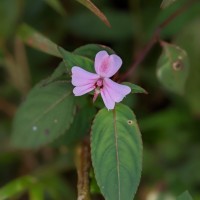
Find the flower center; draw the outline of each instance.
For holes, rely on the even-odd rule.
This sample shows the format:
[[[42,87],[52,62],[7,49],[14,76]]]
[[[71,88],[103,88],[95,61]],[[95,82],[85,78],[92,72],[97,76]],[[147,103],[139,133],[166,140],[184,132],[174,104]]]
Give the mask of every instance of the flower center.
[[[100,80],[99,78],[95,84],[95,88],[96,86],[94,93],[93,102],[95,102],[97,98],[100,93],[101,89],[103,86],[103,80],[101,77]]]
[[[103,85],[103,79],[99,78],[101,79],[98,79],[96,83],[96,87],[97,87],[101,88]]]

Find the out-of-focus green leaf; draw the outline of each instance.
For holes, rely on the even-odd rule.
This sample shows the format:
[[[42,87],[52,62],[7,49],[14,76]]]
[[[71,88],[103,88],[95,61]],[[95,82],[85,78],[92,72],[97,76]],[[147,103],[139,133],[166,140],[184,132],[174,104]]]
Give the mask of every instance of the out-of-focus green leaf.
[[[162,54],[159,59],[158,62],[157,76],[159,80],[166,89],[172,92],[178,93],[179,94],[183,94],[185,91],[185,85],[189,72],[189,63],[187,54],[184,50],[177,46],[164,42],[162,42],[163,50]]]
[[[7,38],[11,35],[14,30],[16,23],[18,19],[18,17],[20,13],[20,0],[14,0],[16,1],[10,0],[0,0],[0,45],[2,39]]]
[[[177,43],[183,48],[187,51],[190,61],[190,71],[189,76],[186,83],[186,88],[185,97],[194,113],[200,113],[200,88],[199,90],[200,80],[199,76],[200,74],[200,69],[199,65],[200,61],[200,53],[199,49],[200,45],[199,34],[200,36],[200,30],[199,26],[200,22],[200,18],[199,18],[192,22],[184,29],[178,34],[176,39],[175,42]]]
[[[70,17],[68,25],[68,30],[73,33],[73,34],[85,39],[92,40],[98,40],[102,41],[109,42],[125,40],[132,39],[134,32],[135,27],[134,26],[134,21],[132,20],[132,16],[131,14],[127,12],[111,10],[107,10],[106,13],[110,20],[110,22],[112,27],[113,28],[109,29],[102,24],[99,20],[91,16],[91,14],[86,12],[80,12]]]
[[[60,14],[62,15],[66,15],[66,12],[64,8],[60,2],[59,0],[45,0],[45,2]]]
[[[51,175],[43,178],[41,183],[42,183],[44,188],[46,192],[51,198],[51,199],[55,200],[59,200],[63,199],[68,200],[75,200],[76,198],[75,192],[71,187],[66,180],[63,180],[60,176],[56,175]]]
[[[66,154],[66,151],[64,154],[57,157],[56,158],[56,159],[49,163],[47,163],[43,165],[38,168],[37,169],[37,170],[33,172],[33,175],[37,177],[50,177],[50,176],[55,174],[59,172],[66,171],[68,171],[74,169],[75,167],[73,156],[73,152],[69,150]],[[46,180],[45,178],[44,180]]]
[[[6,200],[25,191],[27,189],[34,184],[36,184],[38,181],[38,179],[32,176],[24,176],[12,181],[4,186],[5,187],[0,188],[0,199],[2,200]]]
[[[45,86],[37,86],[31,91],[26,100],[21,106],[16,114],[13,127],[12,142],[15,146],[22,148],[36,148],[53,141],[59,136],[63,134],[70,126],[73,120],[75,107],[74,102],[74,96],[72,95],[72,91],[71,84],[66,81],[57,81],[52,83]]]
[[[124,82],[121,84],[129,86],[131,88],[131,92],[134,93],[143,93],[148,94],[148,92],[146,90],[139,86],[131,83],[129,82]]]
[[[165,8],[169,6],[177,0],[163,0],[161,6],[161,8]]]
[[[44,200],[44,188],[40,186],[42,185],[38,184],[33,186],[32,186],[29,191],[29,199],[32,200]]]
[[[65,65],[66,66],[69,73],[71,73],[71,68],[74,66],[78,66],[88,71],[93,72],[94,72],[94,61],[93,61],[90,59],[86,57],[77,55],[68,51],[67,51],[64,49],[60,47],[58,48],[59,50],[61,55],[62,55]]]
[[[184,193],[179,196],[178,196],[177,200],[193,200],[193,199],[189,193],[190,192],[186,191]]]
[[[94,4],[95,3],[93,3],[89,0],[75,0],[77,1],[86,7],[90,10],[97,16],[109,27],[110,27],[110,24],[107,18],[104,14],[104,13],[101,12]]]
[[[122,104],[117,104],[114,110],[110,111],[104,108],[96,115],[92,128],[91,145],[92,161],[94,169],[96,179],[101,191],[104,196],[106,200],[132,200],[135,194],[140,181],[142,166],[142,142],[140,133],[134,113],[126,106]]]
[[[91,194],[100,194],[100,192],[101,194],[100,189],[97,183],[94,172],[92,169],[90,172],[90,190]]]
[[[67,72],[68,72],[67,68],[64,63],[63,60],[57,67],[54,71],[50,77],[45,80],[44,81],[42,85],[46,85],[57,80],[62,79],[62,76],[64,80],[65,79],[70,78],[66,75],[68,75]]]
[[[20,39],[26,43],[28,45],[41,51],[46,53],[57,57],[61,57],[61,56],[57,48],[57,45],[47,38],[40,33],[33,29],[33,28],[26,24],[22,24],[19,28],[17,35],[18,35]]]
[[[115,54],[115,52],[109,47],[103,45],[97,44],[87,44],[89,45],[85,45],[78,48],[74,50],[75,55],[76,54],[90,58],[92,60],[96,59],[95,58],[95,55],[100,51],[104,50],[108,52],[110,54]]]
[[[42,194],[40,193],[46,192],[52,197],[56,200],[58,199],[75,200],[75,196],[74,192],[67,183],[68,182],[64,181],[58,176],[56,174],[61,171],[65,171],[68,169],[74,168],[73,158],[71,153],[67,154],[65,154],[65,155],[61,160],[61,156],[53,162],[40,167],[30,175],[25,175],[27,176],[20,177],[11,181],[1,188],[0,189],[0,199],[3,200],[7,200],[20,195],[29,190],[30,194],[31,200],[38,200],[42,199]]]
[[[191,116],[187,116],[189,115],[185,112],[174,108],[166,109],[151,115],[151,117],[147,117],[140,120],[139,122],[141,129],[141,131],[153,131],[157,130],[161,131],[170,129],[183,124],[190,122]],[[169,125],[170,123],[170,127]]]

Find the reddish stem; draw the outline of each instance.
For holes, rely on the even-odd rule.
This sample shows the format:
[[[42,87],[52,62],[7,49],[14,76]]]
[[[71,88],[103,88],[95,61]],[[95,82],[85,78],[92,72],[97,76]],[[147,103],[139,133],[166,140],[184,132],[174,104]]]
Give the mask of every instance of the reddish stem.
[[[122,75],[119,81],[120,82],[121,82],[128,78],[127,77],[131,76],[136,68],[145,58],[149,52],[153,47],[160,39],[160,34],[161,30],[167,26],[170,23],[178,16],[181,14],[190,7],[193,3],[197,2],[197,0],[189,0],[180,8],[173,13],[165,20],[158,26],[150,40],[147,44],[140,52],[137,56],[135,61],[131,66],[130,68],[126,73],[122,74]]]

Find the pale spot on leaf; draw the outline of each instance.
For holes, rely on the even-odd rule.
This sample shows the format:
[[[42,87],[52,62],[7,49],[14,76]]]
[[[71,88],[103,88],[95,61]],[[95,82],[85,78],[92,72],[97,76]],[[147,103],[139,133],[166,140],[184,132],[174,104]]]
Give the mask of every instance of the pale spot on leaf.
[[[175,71],[177,71],[181,70],[184,66],[181,60],[178,60],[174,62],[172,66]]]
[[[37,126],[33,126],[32,129],[33,131],[37,131],[38,127],[37,129]]]
[[[132,126],[133,122],[132,120],[128,120],[127,122],[130,126],[131,124]]]

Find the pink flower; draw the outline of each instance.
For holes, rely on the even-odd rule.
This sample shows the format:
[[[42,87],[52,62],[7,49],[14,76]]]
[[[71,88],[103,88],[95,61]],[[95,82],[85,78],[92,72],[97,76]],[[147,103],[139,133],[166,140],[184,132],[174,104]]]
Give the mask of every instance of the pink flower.
[[[100,93],[105,105],[108,109],[114,109],[115,103],[118,102],[122,101],[125,96],[131,92],[131,88],[127,86],[120,84],[116,83],[109,78],[111,77],[118,71],[122,64],[122,61],[120,57],[114,54],[110,55],[105,51],[101,51],[96,54],[94,65],[96,73],[92,73],[85,70],[77,66],[72,67],[72,83],[75,87],[73,91],[74,95],[76,96],[80,96],[90,92],[90,91],[95,90],[94,92],[94,96],[93,101],[95,101],[99,93]]]

